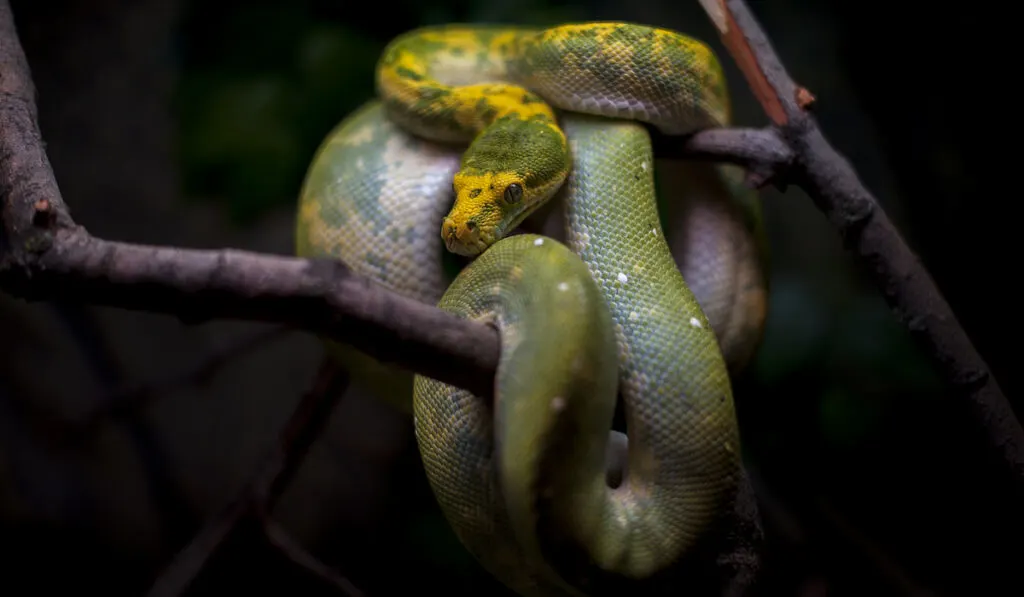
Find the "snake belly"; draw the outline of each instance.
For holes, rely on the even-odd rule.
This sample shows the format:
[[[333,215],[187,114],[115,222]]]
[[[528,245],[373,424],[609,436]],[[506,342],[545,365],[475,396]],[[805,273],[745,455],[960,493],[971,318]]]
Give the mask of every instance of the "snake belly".
[[[608,579],[640,585],[683,560],[729,506],[740,471],[739,442],[729,375],[747,363],[763,326],[765,289],[757,204],[727,168],[702,163],[698,182],[658,178],[662,193],[695,208],[684,210],[681,228],[686,254],[673,259],[660,222],[655,193],[655,164],[647,131],[631,118],[676,134],[728,122],[728,102],[718,65],[698,43],[676,34],[632,25],[600,23],[539,30],[461,27],[430,28],[404,37],[415,50],[432,54],[449,87],[499,79],[526,87],[559,109],[558,121],[571,156],[571,168],[555,199],[564,202],[565,244],[544,236],[501,234],[447,286],[440,221],[452,205],[451,183],[466,147],[425,140],[426,131],[388,100],[370,103],[345,120],[324,142],[310,166],[300,200],[296,245],[299,255],[334,257],[392,289],[499,328],[502,346],[493,407],[468,392],[416,375],[413,396],[416,436],[430,484],[446,517],[464,545],[499,580],[522,595],[596,594]],[[608,446],[627,446],[624,476],[612,484],[606,478]],[[618,392],[625,405],[628,442],[609,430]],[[685,101],[651,101],[667,89]],[[642,43],[650,54],[645,63],[635,58]],[[440,122],[455,112],[440,110],[430,116]],[[710,320],[701,306],[706,302],[716,315]]]

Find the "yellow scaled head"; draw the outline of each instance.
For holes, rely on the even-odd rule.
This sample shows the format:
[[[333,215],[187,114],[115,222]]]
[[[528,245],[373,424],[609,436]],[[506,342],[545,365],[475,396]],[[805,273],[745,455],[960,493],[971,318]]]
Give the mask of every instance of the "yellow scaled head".
[[[460,171],[454,176],[455,203],[442,224],[441,235],[449,251],[466,256],[475,256],[506,235],[531,213],[555,194],[567,176],[571,163],[565,138],[560,129],[550,123],[509,118],[499,120],[482,132],[465,153]]]
[[[444,220],[442,232],[448,250],[461,255],[473,256],[479,254],[519,222],[510,223],[509,214],[527,212],[527,206],[540,203],[547,198],[538,196],[537,189],[530,189],[528,194],[525,178],[512,172],[491,172],[478,174],[459,172],[454,177],[455,202],[452,210]]]

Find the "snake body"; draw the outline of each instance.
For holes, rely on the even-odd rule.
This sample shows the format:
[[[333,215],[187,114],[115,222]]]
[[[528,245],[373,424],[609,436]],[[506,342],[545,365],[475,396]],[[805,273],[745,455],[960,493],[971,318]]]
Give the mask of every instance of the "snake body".
[[[758,237],[757,203],[729,167],[700,164],[685,179],[657,176],[645,122],[673,135],[730,122],[724,77],[713,53],[700,42],[671,31],[624,23],[587,23],[541,29],[463,26],[429,27],[400,36],[384,51],[378,70],[379,101],[371,102],[342,122],[318,150],[304,184],[299,208],[297,246],[299,255],[335,257],[394,290],[499,328],[502,346],[493,407],[460,389],[417,375],[412,391],[416,436],[429,481],[447,519],[469,551],[497,578],[524,596],[598,593],[607,580],[643,585],[684,560],[730,505],[740,470],[739,440],[729,375],[742,369],[760,338],[766,295]],[[547,236],[509,233],[552,196],[564,203],[565,243]],[[659,219],[655,182],[683,208],[681,275]],[[619,393],[624,401],[628,437],[609,431]],[[450,283],[444,264],[453,253],[474,258]],[[618,479],[608,477],[609,462],[623,462]]]

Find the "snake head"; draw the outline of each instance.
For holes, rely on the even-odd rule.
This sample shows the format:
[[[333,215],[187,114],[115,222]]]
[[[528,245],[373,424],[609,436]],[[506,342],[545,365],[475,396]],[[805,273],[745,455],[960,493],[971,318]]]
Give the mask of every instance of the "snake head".
[[[513,115],[499,119],[481,132],[464,154],[461,167],[454,177],[455,203],[442,224],[441,234],[449,251],[466,256],[475,256],[506,235],[541,205],[551,198],[561,186],[569,172],[571,161],[565,136],[554,122],[540,119],[520,120]]]

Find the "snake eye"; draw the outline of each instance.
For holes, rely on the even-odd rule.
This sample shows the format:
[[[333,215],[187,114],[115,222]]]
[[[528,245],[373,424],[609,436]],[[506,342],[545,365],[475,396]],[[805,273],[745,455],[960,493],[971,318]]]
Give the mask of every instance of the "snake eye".
[[[522,186],[518,183],[512,183],[505,188],[504,195],[505,201],[509,203],[516,203],[521,199],[523,192]]]

